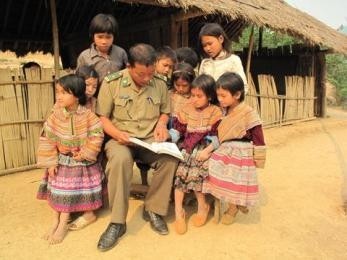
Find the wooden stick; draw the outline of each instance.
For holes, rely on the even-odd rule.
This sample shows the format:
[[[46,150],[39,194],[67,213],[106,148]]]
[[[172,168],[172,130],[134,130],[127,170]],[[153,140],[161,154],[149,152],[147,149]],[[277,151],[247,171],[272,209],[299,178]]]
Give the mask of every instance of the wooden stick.
[[[0,170],[0,176],[2,176],[15,173],[19,172],[26,171],[34,169],[37,169],[37,166],[35,165],[28,165],[26,166],[20,167],[4,170]]]
[[[52,83],[53,85],[54,81],[52,80],[40,80],[36,81],[24,80],[16,80],[12,81],[2,81],[0,82],[0,86],[3,85],[20,84],[43,84]]]
[[[52,33],[53,41],[54,55],[55,75],[56,78],[59,78],[59,73],[60,69],[59,62],[59,40],[58,27],[56,9],[56,5],[55,0],[50,0],[50,5],[52,24]]]

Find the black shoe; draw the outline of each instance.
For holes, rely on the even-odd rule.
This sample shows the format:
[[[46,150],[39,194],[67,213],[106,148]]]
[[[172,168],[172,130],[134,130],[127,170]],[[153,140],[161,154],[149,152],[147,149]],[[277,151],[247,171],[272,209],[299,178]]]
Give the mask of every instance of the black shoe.
[[[112,223],[110,223],[107,228],[103,233],[100,238],[97,246],[98,250],[102,251],[106,251],[112,248],[116,245],[118,240],[126,231],[126,224]]]
[[[149,221],[152,229],[161,235],[166,235],[169,233],[168,228],[166,223],[161,216],[153,212],[149,211],[146,211],[144,208],[143,213],[143,218],[145,221]]]

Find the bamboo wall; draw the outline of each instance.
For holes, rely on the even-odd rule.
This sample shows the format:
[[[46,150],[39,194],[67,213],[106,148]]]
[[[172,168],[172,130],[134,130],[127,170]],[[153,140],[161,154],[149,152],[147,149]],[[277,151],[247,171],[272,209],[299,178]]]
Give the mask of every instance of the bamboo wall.
[[[315,90],[315,78],[311,76],[285,76],[285,83],[286,91],[285,95],[278,95],[277,88],[273,75],[268,75],[260,74],[258,77],[258,86],[255,85],[251,75],[248,75],[249,92],[245,99],[245,102],[257,110],[263,122],[264,127],[280,126],[285,124],[289,124],[300,121],[310,120],[315,118],[314,112]]]
[[[26,70],[26,79],[22,71],[18,70],[0,69],[0,157],[0,175],[4,174],[13,169],[20,169],[23,167],[27,167],[36,163],[36,152],[41,128],[43,122],[53,106],[54,100],[53,73],[52,69],[31,68]]]

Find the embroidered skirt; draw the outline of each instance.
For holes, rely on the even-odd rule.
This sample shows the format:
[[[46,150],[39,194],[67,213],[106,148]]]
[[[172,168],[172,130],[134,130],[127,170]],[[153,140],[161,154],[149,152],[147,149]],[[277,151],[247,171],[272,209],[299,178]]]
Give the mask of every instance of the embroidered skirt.
[[[67,162],[67,156],[63,156],[59,155],[59,163],[56,174],[53,178],[49,176],[47,169],[39,187],[39,190],[37,194],[37,199],[45,199],[54,210],[61,212],[71,212],[95,210],[101,207],[106,189],[103,171],[99,163],[90,164],[76,163]]]
[[[178,166],[174,183],[175,188],[182,190],[183,192],[198,191],[202,191],[202,184],[204,180],[208,174],[208,161],[201,162],[196,160],[196,155],[198,151],[202,150],[202,148],[194,149],[191,155],[184,150],[182,150],[182,154],[184,158],[184,161],[181,161]]]
[[[252,206],[258,201],[258,184],[257,180],[256,169],[253,158],[253,144],[248,142],[233,141],[222,143],[221,145],[217,150],[213,152],[209,161],[209,176],[205,179],[202,192],[211,194],[215,197],[225,202],[232,203],[236,205],[248,206]]]

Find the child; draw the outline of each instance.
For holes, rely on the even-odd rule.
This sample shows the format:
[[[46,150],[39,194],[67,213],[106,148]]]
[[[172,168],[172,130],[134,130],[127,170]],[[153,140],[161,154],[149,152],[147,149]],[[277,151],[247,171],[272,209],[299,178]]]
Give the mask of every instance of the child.
[[[242,79],[238,74],[230,72],[226,72],[217,80],[217,96],[221,106],[227,112],[218,126],[218,138],[221,145],[213,152],[209,161],[209,174],[203,185],[203,192],[212,194],[216,198],[229,204],[228,208],[222,217],[221,222],[225,224],[231,224],[239,209],[244,213],[248,212],[247,206],[252,206],[256,203],[258,195],[258,187],[256,171],[256,167],[264,168],[265,159],[265,146],[260,117],[255,110],[244,103],[244,84]],[[214,218],[219,223],[219,214]],[[214,213],[220,214],[219,210]]]
[[[85,80],[86,88],[86,93],[87,101],[85,106],[93,112],[95,112],[96,104],[96,100],[95,96],[94,96],[97,90],[98,82],[98,75],[96,71],[93,67],[93,66],[84,65],[84,66],[79,67],[76,72],[76,75],[81,77]]]
[[[85,226],[96,220],[93,210],[102,207],[102,171],[100,166],[96,161],[103,139],[103,129],[99,118],[92,112],[84,106],[86,102],[85,87],[85,83],[83,79],[75,75],[67,75],[56,81],[56,94],[57,106],[44,124],[43,128],[43,132],[40,138],[38,152],[38,166],[47,169],[37,195],[38,199],[46,199],[53,210],[53,225],[44,236],[44,239],[48,240],[50,244],[60,243],[64,238],[67,232],[69,216],[71,212],[75,212],[84,211],[85,213],[75,221],[81,226]]]
[[[170,92],[171,106],[171,122],[175,116],[176,118],[179,110],[180,111],[185,105],[188,102],[191,95],[190,90],[191,92],[191,85],[195,77],[195,73],[193,68],[190,64],[186,63],[179,63],[175,65],[171,79],[172,81],[173,88]],[[171,129],[171,124],[170,127]]]
[[[206,139],[207,136],[217,139],[216,134],[217,125],[222,115],[221,109],[215,105],[217,102],[215,90],[215,81],[211,76],[203,74],[199,76],[193,81],[191,91],[191,102],[184,107],[178,114],[178,117],[173,121],[174,129],[170,129],[170,133],[173,141],[176,142],[180,137],[184,138],[180,146],[185,161],[179,163],[174,183],[175,189],[175,215],[176,213],[175,229],[178,234],[182,234],[186,232],[187,228],[185,217],[185,211],[183,207],[184,194],[194,190],[198,203],[198,212],[192,216],[193,225],[197,227],[204,225],[207,219],[209,211],[209,204],[206,202],[204,194],[201,192],[203,180],[207,175],[207,170],[208,166],[207,161],[212,150],[210,148],[209,143]]]
[[[99,83],[101,83],[106,75],[113,72],[116,72],[122,69],[127,65],[128,59],[125,50],[120,47],[116,45],[113,45],[113,41],[118,37],[118,26],[117,22],[113,16],[108,14],[104,14],[100,13],[93,18],[90,24],[89,31],[89,35],[93,42],[89,49],[84,50],[79,56],[77,62],[77,69],[84,65],[93,65],[99,76]]]
[[[248,91],[247,81],[241,61],[239,57],[235,55],[230,53],[229,48],[230,43],[223,29],[219,24],[215,23],[206,23],[201,29],[199,33],[200,45],[202,50],[207,56],[207,58],[203,59],[200,65],[199,71],[199,75],[204,73],[212,76],[216,80],[225,72],[234,72],[240,75],[244,83],[245,95]]]
[[[195,70],[198,66],[199,62],[199,58],[197,54],[192,48],[188,47],[182,47],[177,49],[176,48],[177,63],[181,63],[184,62],[190,64]]]
[[[170,74],[177,60],[176,53],[168,46],[163,46],[157,50],[157,60],[155,65],[155,69],[156,73],[162,76],[163,76],[163,78],[167,83],[169,89],[170,81],[169,83]]]

